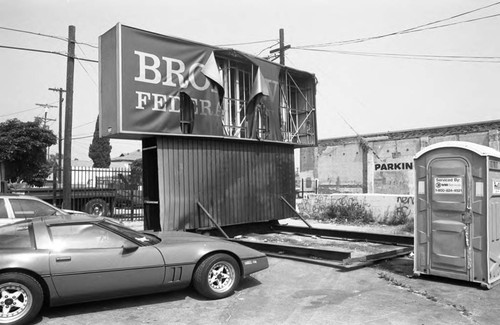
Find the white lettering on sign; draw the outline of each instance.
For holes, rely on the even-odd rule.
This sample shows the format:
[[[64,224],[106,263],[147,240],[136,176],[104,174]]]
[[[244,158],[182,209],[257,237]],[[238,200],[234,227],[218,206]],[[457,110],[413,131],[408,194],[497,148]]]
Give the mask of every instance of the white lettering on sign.
[[[434,194],[463,194],[463,181],[462,177],[435,177],[434,180]]]
[[[156,55],[139,51],[134,51],[139,60],[139,75],[133,78],[135,81],[144,83],[155,84],[160,84],[170,87],[179,87],[185,89],[190,83],[197,91],[202,91],[207,90],[210,86],[210,81],[206,77],[204,85],[199,85],[196,83],[195,76],[197,71],[204,68],[204,65],[200,63],[195,63],[190,66],[188,70],[188,80],[184,80],[183,74],[186,70],[186,65],[182,60],[168,57],[161,57],[161,59]],[[164,69],[165,75],[165,79],[162,83],[162,75],[160,69]],[[164,61],[164,65],[162,68],[162,61]]]
[[[137,104],[136,109],[144,110],[146,107],[146,105],[150,105],[150,107],[153,111],[157,111],[166,112],[168,107],[169,112],[180,112],[180,98],[177,96],[168,96],[160,94],[136,91],[137,100]],[[210,100],[196,99],[192,99],[195,111],[195,114],[203,115],[216,116],[222,116],[222,107],[218,102],[215,108]]]

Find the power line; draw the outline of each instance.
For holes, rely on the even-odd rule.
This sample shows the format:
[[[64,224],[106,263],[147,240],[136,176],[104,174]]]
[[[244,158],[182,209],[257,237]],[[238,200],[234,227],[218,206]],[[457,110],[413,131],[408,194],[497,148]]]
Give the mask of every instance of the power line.
[[[17,47],[2,45],[0,45],[0,48],[14,49],[15,50],[29,51],[42,53],[59,55],[65,57],[69,57],[67,54],[59,52],[44,50],[29,48],[21,47]],[[77,60],[85,61],[94,63],[98,63],[98,61],[96,60],[89,59],[78,57],[74,56],[76,57],[71,57]]]
[[[83,124],[73,127],[73,129],[79,128],[87,125],[94,124],[95,124],[96,120]]]
[[[30,111],[39,109],[39,107],[35,107],[35,108],[28,109],[20,111],[13,113],[2,115],[0,115],[0,119],[1,118],[5,117],[19,114]]]
[[[450,56],[442,55],[409,54],[384,53],[382,52],[367,52],[347,51],[335,50],[317,49],[313,48],[309,49],[305,48],[297,49],[298,50],[318,52],[323,52],[336,54],[349,55],[365,56],[374,57],[382,57],[404,59],[439,61],[466,62],[481,63],[500,63],[500,57],[482,56],[468,56],[448,55]]]
[[[264,51],[273,47],[279,44],[280,42],[278,41],[269,46],[261,50],[256,56],[258,56],[264,52]]]
[[[431,26],[426,28],[414,30],[406,32],[405,33],[419,32],[422,31],[436,29],[465,23],[473,22],[486,19],[494,18],[500,16],[500,14],[493,14],[493,15],[475,18],[463,21],[455,22],[441,25],[435,26]]]
[[[323,47],[344,45],[356,43],[364,42],[372,40],[379,39],[402,34],[422,31],[426,30],[450,26],[455,24],[468,22],[475,21],[483,19],[492,18],[499,15],[495,15],[468,20],[469,21],[457,22],[452,24],[448,24],[432,27],[427,27],[429,26],[457,18],[466,15],[488,8],[495,6],[500,4],[500,2],[495,2],[495,3],[482,7],[459,14],[446,18],[434,21],[424,24],[406,29],[399,31],[370,37],[353,39],[349,40],[325,43],[300,46],[293,47],[294,49]]]
[[[39,33],[23,30],[5,27],[1,27],[0,25],[0,29],[18,32],[23,33],[31,34],[44,37],[52,38],[60,40],[67,42],[68,39],[64,37],[57,36]]]
[[[5,27],[0,26],[0,29],[17,32],[31,34],[33,35],[45,37],[52,38],[60,40],[67,42],[69,38],[40,33],[24,30]],[[75,41],[76,44],[79,44],[87,46],[98,49],[98,47],[99,46],[88,43]]]
[[[82,62],[78,60],[78,62],[83,69],[86,73],[95,86],[98,87],[97,83],[95,81],[83,64]],[[83,50],[79,44],[77,44],[79,50],[86,56],[86,54]]]
[[[269,40],[265,40],[249,42],[242,43],[226,44],[214,45],[219,47],[230,46],[235,46],[246,45],[257,44],[261,43],[274,42],[279,41],[276,39],[273,39]]]

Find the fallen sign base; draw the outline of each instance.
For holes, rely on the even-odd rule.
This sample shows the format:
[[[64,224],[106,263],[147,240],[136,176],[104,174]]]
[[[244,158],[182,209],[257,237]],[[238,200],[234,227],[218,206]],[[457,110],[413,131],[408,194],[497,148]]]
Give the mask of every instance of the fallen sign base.
[[[294,233],[281,233],[250,234],[243,236],[237,236],[229,240],[264,252],[270,256],[292,259],[307,262],[342,268],[355,268],[371,264],[380,260],[406,255],[413,251],[413,246],[399,246],[370,242],[357,239],[356,240],[318,237]]]
[[[280,257],[318,264],[344,268],[355,268],[371,264],[377,261],[407,255],[413,251],[413,236],[398,235],[362,232],[333,229],[313,228],[307,223],[308,227],[301,227],[281,225],[275,220],[263,222],[240,224],[220,227],[210,215],[206,213],[216,228],[198,228],[193,231],[205,234],[223,236],[228,240],[259,250],[270,256]]]

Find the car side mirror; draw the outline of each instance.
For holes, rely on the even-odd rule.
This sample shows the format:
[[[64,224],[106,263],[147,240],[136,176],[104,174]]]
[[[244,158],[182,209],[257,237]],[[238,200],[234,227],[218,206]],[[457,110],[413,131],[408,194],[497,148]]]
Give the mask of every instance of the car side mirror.
[[[125,254],[131,253],[135,251],[139,248],[139,246],[131,243],[128,243],[122,246],[123,252]]]

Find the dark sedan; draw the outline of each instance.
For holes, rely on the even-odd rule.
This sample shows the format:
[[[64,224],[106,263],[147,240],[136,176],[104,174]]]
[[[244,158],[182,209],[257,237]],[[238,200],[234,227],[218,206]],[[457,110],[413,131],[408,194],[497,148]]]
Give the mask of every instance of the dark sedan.
[[[24,324],[33,319],[44,304],[52,306],[175,290],[192,285],[202,295],[211,299],[223,298],[232,294],[239,283],[240,278],[268,267],[268,261],[264,254],[244,246],[221,239],[184,232],[145,233],[135,231],[107,218],[78,215],[63,215],[37,218],[0,227],[0,324]]]

